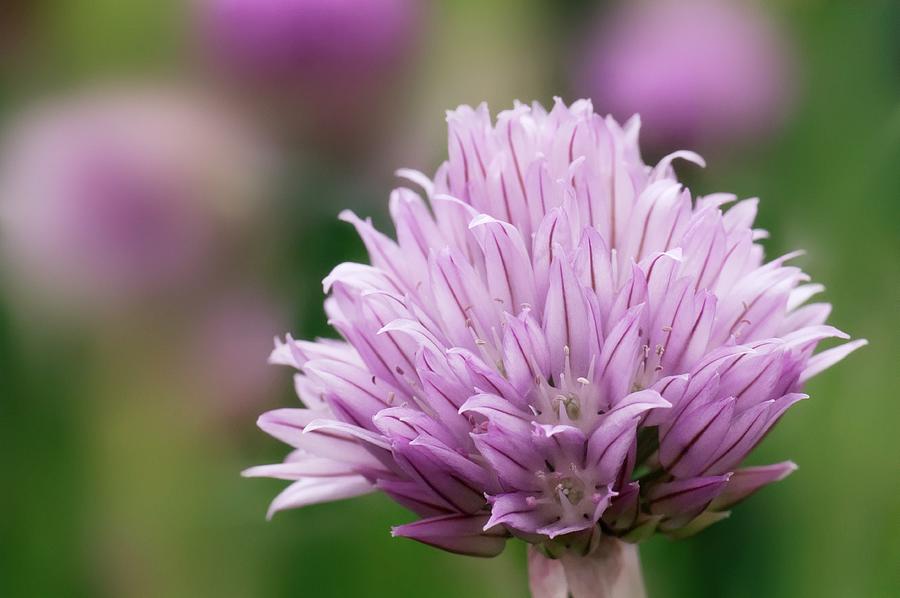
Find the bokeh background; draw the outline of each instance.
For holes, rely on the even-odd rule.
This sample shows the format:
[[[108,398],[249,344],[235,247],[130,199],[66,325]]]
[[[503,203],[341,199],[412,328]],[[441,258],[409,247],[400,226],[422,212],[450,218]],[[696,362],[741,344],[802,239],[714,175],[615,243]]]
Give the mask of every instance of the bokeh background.
[[[383,224],[397,166],[432,172],[446,154],[443,110],[486,100],[495,111],[523,101],[592,96],[599,112],[643,112],[647,159],[684,147],[703,152],[709,167],[684,173],[694,192],[728,191],[761,198],[760,225],[769,230],[768,256],[805,247],[800,263],[826,290],[834,324],[871,344],[808,385],[813,399],[792,410],[752,458],[760,464],[790,458],[801,466],[793,476],[742,504],[731,518],[684,542],[654,538],[640,547],[650,596],[874,597],[900,594],[900,454],[898,450],[900,299],[900,4],[894,0],[644,1],[542,0],[4,0],[0,5],[0,117],[3,153],[0,169],[0,457],[0,597],[80,596],[169,597],[526,596],[524,548],[512,541],[502,556],[487,561],[455,556],[389,536],[389,526],[411,519],[402,509],[380,495],[282,513],[266,523],[265,508],[283,483],[240,478],[242,468],[283,458],[284,447],[253,426],[258,412],[295,403],[289,372],[265,365],[272,337],[290,330],[301,337],[329,334],[321,308],[321,278],[339,261],[364,258],[361,245],[335,215],[346,206]]]

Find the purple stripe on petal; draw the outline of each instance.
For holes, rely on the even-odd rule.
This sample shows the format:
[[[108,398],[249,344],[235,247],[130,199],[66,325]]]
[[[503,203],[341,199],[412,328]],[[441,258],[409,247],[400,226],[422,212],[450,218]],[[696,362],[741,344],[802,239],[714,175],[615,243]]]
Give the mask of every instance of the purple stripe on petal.
[[[722,491],[711,504],[711,508],[717,510],[727,509],[748,497],[766,485],[782,480],[798,468],[791,460],[780,463],[766,466],[750,467],[736,470]]]
[[[730,478],[731,474],[726,475],[691,478],[659,484],[651,488],[648,492],[650,511],[655,514],[670,516],[682,516],[686,514],[699,513],[720,493]]]
[[[393,537],[405,537],[455,553],[469,556],[492,557],[501,553],[505,545],[506,538],[501,534],[483,532],[483,528],[488,519],[487,515],[464,516],[460,515],[443,515],[392,528],[391,533]]]

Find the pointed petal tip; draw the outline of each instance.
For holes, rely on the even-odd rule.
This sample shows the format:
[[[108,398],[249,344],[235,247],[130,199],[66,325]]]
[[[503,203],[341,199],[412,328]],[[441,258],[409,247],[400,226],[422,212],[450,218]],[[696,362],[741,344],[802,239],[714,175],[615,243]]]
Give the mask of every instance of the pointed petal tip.
[[[283,350],[284,343],[282,343],[281,338],[277,335],[273,335],[273,347],[267,359],[267,363],[270,365],[278,365],[281,361],[279,355]]]
[[[334,433],[338,433],[359,438],[366,434],[366,430],[354,424],[348,424],[341,421],[325,417],[321,417],[310,421],[303,427],[302,433],[307,434],[322,430],[326,430]]]
[[[257,427],[266,432],[266,427],[271,421],[271,417],[270,412],[264,412],[257,417],[256,422]]]
[[[243,469],[240,473],[241,478],[247,478],[266,477],[261,471],[267,466],[253,466]]]
[[[749,467],[736,470],[730,483],[712,502],[710,509],[717,511],[729,508],[752,495],[769,484],[783,480],[797,469],[797,465],[792,460],[770,465]]]
[[[469,222],[468,227],[471,230],[483,225],[496,222],[500,222],[499,220],[488,214],[484,213],[479,213]]]
[[[267,522],[271,521],[273,518],[281,509],[277,508],[273,502],[267,510],[265,518]]]
[[[812,378],[838,363],[861,347],[868,345],[868,339],[858,339],[823,351],[811,357],[807,364],[806,369],[802,372],[799,380],[801,384]]]
[[[783,463],[783,470],[781,474],[772,481],[780,481],[784,479],[796,471],[800,467],[794,462],[789,460]]]
[[[430,198],[434,190],[434,185],[431,179],[422,172],[415,169],[407,168],[400,168],[394,171],[394,175],[400,178],[415,184],[422,188]]]
[[[841,346],[844,351],[843,356],[845,357],[854,351],[858,349],[868,345],[869,343],[868,339],[861,338],[850,341]],[[850,338],[848,335],[846,338]]]

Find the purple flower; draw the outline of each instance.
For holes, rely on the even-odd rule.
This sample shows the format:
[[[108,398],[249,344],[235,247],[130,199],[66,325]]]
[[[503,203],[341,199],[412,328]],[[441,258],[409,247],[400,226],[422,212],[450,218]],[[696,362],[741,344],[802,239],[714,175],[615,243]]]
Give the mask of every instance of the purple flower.
[[[102,310],[117,305],[178,292],[209,266],[226,231],[233,237],[251,213],[261,187],[262,152],[251,134],[234,123],[218,105],[186,93],[158,90],[122,90],[53,101],[22,116],[5,142],[2,170],[2,215],[4,254],[20,283],[41,298],[66,309],[72,305]]]
[[[578,92],[593,98],[598,108],[623,118],[639,112],[648,130],[649,140],[654,146],[705,145],[742,141],[773,130],[783,118],[791,93],[791,66],[793,56],[778,30],[761,10],[730,0],[658,0],[621,6],[596,24],[579,55],[575,86]]]
[[[296,110],[296,99],[304,100],[306,109],[345,119],[352,115],[342,111],[351,108],[360,108],[391,86],[391,80],[406,62],[416,38],[422,8],[417,0],[199,0],[196,15],[198,34],[205,52],[212,63],[223,74],[246,84],[257,93],[261,90],[277,95],[289,95],[291,110]]]
[[[745,469],[739,465],[790,405],[802,399],[802,383],[864,343],[856,340],[813,355],[820,340],[847,335],[824,324],[830,305],[806,301],[822,289],[789,262],[795,253],[764,262],[760,230],[752,228],[758,201],[721,193],[695,198],[677,180],[670,164],[677,158],[703,165],[700,156],[678,151],[652,167],[644,164],[638,150],[638,119],[623,124],[595,115],[589,100],[566,105],[558,99],[551,110],[519,104],[492,120],[485,105],[449,112],[449,158],[432,179],[410,170],[397,173],[422,187],[427,201],[408,188],[394,190],[390,203],[397,243],[351,213],[341,215],[358,229],[373,264],[340,263],[324,281],[327,316],[345,340],[278,341],[271,361],[296,367],[295,385],[306,408],[276,410],[260,416],[260,428],[295,448],[284,463],[250,469],[246,475],[275,477],[294,481],[272,504],[269,515],[281,510],[380,490],[417,514],[421,520],[394,528],[393,533],[461,554],[497,555],[510,535],[523,539],[565,563],[603,548],[601,537],[636,542],[658,531],[678,538],[725,517],[725,510],[762,486],[790,474],[793,463]]]
[[[205,61],[226,85],[226,91],[246,102],[258,116],[276,130],[313,139],[321,155],[324,150],[355,158],[375,138],[403,78],[416,53],[415,48],[427,3],[416,0],[198,0],[195,12],[195,29]]]

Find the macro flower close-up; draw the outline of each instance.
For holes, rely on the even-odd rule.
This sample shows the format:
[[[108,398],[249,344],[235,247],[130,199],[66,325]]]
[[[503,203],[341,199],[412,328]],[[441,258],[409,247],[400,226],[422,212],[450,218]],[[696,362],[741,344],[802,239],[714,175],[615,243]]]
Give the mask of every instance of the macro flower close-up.
[[[0,496],[0,598],[524,598],[864,598],[896,595],[900,492],[895,434],[900,408],[892,390],[898,362],[900,94],[896,0],[789,2],[763,0],[6,0],[0,13],[0,466],[10,481]]]
[[[694,152],[675,152],[651,167],[640,159],[638,117],[623,124],[596,114],[589,100],[567,105],[558,98],[551,109],[521,103],[492,119],[485,104],[447,112],[449,158],[431,178],[414,171],[397,171],[412,184],[393,191],[389,206],[398,240],[394,241],[351,212],[341,213],[364,241],[372,264],[341,263],[324,279],[328,319],[344,340],[297,341],[290,337],[278,343],[271,361],[296,367],[295,386],[305,408],[279,409],[260,416],[259,427],[294,448],[284,463],[249,469],[245,475],[275,477],[294,481],[273,502],[268,513],[381,490],[421,518],[393,528],[392,534],[462,554],[491,557],[501,552],[509,536],[533,544],[529,558],[533,595],[554,597],[561,582],[572,596],[637,595],[639,590],[617,590],[636,563],[630,546],[656,532],[685,538],[727,516],[731,507],[762,487],[785,477],[797,467],[790,461],[752,468],[740,464],[790,406],[806,398],[802,384],[866,342],[856,340],[816,353],[820,341],[848,336],[825,323],[832,306],[808,300],[823,289],[790,262],[795,253],[766,261],[760,243],[767,233],[753,227],[759,201],[721,192],[696,198],[675,176],[673,161],[705,164]]]

